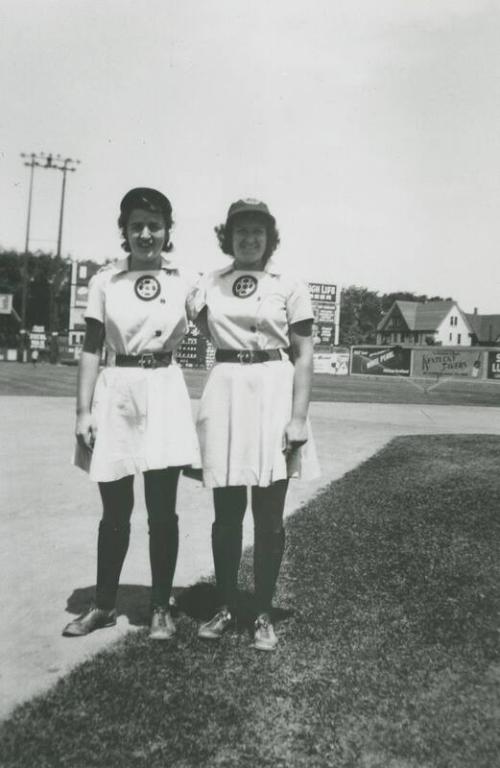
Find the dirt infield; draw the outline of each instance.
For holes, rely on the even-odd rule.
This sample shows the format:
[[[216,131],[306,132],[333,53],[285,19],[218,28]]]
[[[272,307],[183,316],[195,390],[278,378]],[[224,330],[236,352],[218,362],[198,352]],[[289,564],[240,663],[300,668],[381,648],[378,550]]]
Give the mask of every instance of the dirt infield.
[[[136,483],[137,507],[132,520],[131,544],[123,572],[119,626],[79,639],[63,639],[60,629],[91,598],[95,581],[95,545],[99,508],[97,490],[84,474],[71,467],[69,461],[72,450],[73,401],[66,397],[9,397],[0,397],[0,418],[6,438],[0,445],[1,486],[6,500],[0,517],[1,569],[5,598],[0,643],[2,701],[0,715],[5,716],[18,703],[49,687],[72,667],[131,629],[125,598],[139,602],[141,611],[147,616],[149,574],[146,519],[142,490]],[[396,435],[436,433],[500,433],[500,410],[476,407],[334,403],[316,402],[311,405],[311,416],[323,473],[321,479],[312,483],[293,482],[287,503],[287,514],[291,514],[322,487],[367,459]],[[212,571],[210,546],[211,496],[196,480],[182,479],[178,503],[181,531],[179,560],[174,586],[187,586]],[[251,519],[247,514],[244,543],[251,544]]]

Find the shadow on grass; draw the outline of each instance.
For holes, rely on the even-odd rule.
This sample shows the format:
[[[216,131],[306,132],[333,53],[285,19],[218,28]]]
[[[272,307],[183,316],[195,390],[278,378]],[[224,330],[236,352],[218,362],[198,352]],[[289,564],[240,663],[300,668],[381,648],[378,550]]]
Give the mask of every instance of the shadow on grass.
[[[176,618],[182,613],[197,621],[205,621],[214,615],[218,608],[217,593],[214,584],[203,581],[186,588],[173,588],[172,613]],[[150,588],[141,585],[123,584],[119,587],[117,599],[117,609],[118,615],[125,615],[132,626],[145,626],[149,624],[150,616]],[[243,629],[250,628],[256,616],[253,594],[248,590],[239,590],[236,617],[239,626]],[[94,600],[95,592],[95,585],[83,588],[75,589],[67,601],[66,612],[77,615],[82,614]],[[273,610],[273,620],[277,623],[291,616],[294,611],[276,606]]]
[[[215,596],[213,584],[198,584],[177,594],[180,611],[176,638],[168,643],[150,643],[146,632],[134,632],[81,665],[46,694],[18,708],[0,730],[1,768],[92,768],[256,768],[491,768],[499,762],[500,732],[498,727],[500,668],[500,517],[497,510],[500,497],[500,437],[468,435],[398,438],[363,465],[333,484],[287,521],[287,548],[277,592],[277,604],[294,606],[294,613],[280,627],[276,653],[258,653],[246,632],[229,632],[217,643],[201,643],[196,636],[196,621],[213,611]],[[245,551],[240,576],[244,604],[251,613],[252,551]],[[136,593],[138,611],[148,604],[148,590]]]

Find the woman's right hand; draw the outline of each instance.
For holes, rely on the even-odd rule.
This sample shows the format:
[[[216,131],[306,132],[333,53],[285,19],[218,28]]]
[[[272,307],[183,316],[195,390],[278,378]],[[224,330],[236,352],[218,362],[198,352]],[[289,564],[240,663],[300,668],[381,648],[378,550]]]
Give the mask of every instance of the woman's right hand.
[[[81,414],[77,414],[75,432],[76,438],[80,446],[88,450],[92,451],[94,446],[97,433],[97,427],[94,418],[90,412],[86,412]]]

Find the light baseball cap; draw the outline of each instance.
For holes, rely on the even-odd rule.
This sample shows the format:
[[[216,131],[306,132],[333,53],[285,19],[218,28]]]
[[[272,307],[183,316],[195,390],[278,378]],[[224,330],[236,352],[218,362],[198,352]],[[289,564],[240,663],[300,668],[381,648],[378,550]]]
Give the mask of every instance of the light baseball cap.
[[[231,204],[227,214],[226,225],[230,219],[236,215],[246,213],[257,213],[265,216],[275,223],[275,219],[270,212],[267,205],[263,202],[253,198],[248,198],[244,199],[241,199]]]

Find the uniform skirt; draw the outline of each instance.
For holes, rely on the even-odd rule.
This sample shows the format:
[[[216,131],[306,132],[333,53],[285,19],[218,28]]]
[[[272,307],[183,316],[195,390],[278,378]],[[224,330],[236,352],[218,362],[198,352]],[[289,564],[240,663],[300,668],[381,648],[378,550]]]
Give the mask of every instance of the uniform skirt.
[[[197,422],[197,427],[202,457],[204,486],[211,487],[240,486],[267,486],[276,481],[290,477],[310,479],[319,475],[319,468],[309,422],[308,427],[309,438],[306,444],[292,453],[287,462],[284,452],[284,430],[291,417],[294,368],[289,360],[247,364],[231,363],[217,363],[211,371],[201,399]]]
[[[200,466],[198,443],[192,416],[190,399],[181,369],[175,365],[153,369],[118,367],[105,368],[99,375],[96,386],[92,411],[97,427],[97,436],[92,453],[77,447],[73,463],[89,472],[91,479],[101,482],[114,481],[126,476],[149,470],[166,468],[172,466]]]

